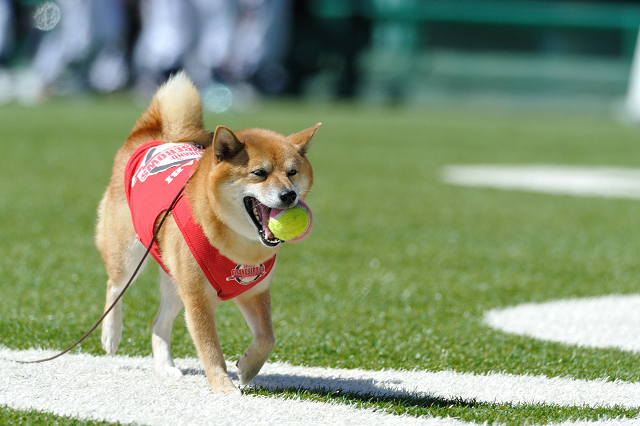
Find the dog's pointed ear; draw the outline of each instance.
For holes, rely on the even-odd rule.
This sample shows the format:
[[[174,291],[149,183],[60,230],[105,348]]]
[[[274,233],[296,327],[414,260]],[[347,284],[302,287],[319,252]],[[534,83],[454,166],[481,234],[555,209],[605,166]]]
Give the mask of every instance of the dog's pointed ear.
[[[288,136],[287,139],[294,143],[294,145],[298,146],[301,154],[305,155],[310,147],[315,135],[317,130],[321,125],[323,123],[317,123],[317,124],[309,128]]]
[[[217,162],[228,160],[236,156],[244,148],[244,144],[238,140],[234,133],[228,128],[224,126],[218,125],[213,136],[213,145],[216,161]]]

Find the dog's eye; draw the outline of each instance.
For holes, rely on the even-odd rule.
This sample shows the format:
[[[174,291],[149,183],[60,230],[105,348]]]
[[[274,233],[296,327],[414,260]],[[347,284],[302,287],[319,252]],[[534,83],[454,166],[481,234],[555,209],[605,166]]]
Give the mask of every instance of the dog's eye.
[[[256,176],[262,178],[267,176],[267,172],[263,169],[258,169],[251,172],[251,173]]]
[[[290,176],[290,177],[295,175],[299,172],[298,171],[294,169],[295,170],[292,170],[288,172],[288,176]]]

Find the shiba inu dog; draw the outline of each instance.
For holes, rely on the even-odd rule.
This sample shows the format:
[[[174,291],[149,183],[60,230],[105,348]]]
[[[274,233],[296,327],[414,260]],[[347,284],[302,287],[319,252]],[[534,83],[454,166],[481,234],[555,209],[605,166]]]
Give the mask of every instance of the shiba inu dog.
[[[151,253],[161,266],[160,281],[161,303],[153,324],[152,347],[156,373],[180,377],[183,373],[174,366],[170,348],[170,336],[174,319],[184,306],[187,326],[214,392],[231,392],[236,389],[228,375],[217,334],[214,313],[223,300],[232,299],[244,315],[253,335],[253,341],[237,364],[241,384],[246,384],[258,373],[275,345],[272,323],[269,287],[275,271],[275,256],[282,243],[267,228],[271,208],[288,209],[304,199],[313,182],[312,168],[306,154],[320,123],[287,137],[266,129],[247,129],[235,132],[219,125],[213,134],[203,128],[201,101],[197,90],[185,73],[178,73],[158,90],[149,107],[136,122],[130,134],[116,155],[110,182],[99,206],[96,230],[96,243],[105,264],[108,276],[105,310],[113,303],[135,270],[160,222],[160,217],[185,184],[184,191],[159,231]],[[115,354],[123,332],[121,300],[105,318],[102,328],[102,344],[107,354]]]

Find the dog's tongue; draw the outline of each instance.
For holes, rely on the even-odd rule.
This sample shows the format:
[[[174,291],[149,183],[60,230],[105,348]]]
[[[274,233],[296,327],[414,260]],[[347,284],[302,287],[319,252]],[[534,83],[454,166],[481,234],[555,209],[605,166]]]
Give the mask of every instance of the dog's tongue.
[[[272,209],[261,204],[257,204],[257,208],[260,218],[260,220],[264,234],[267,239],[275,239],[275,236],[269,228],[268,226],[271,210]]]

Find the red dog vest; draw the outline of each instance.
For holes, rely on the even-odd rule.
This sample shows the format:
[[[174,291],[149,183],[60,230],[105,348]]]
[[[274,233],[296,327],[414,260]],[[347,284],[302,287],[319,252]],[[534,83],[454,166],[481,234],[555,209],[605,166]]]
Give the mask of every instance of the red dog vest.
[[[146,143],[137,149],[127,163],[124,179],[126,195],[137,237],[147,248],[153,237],[154,225],[159,215],[169,208],[173,200],[192,174],[195,166],[203,154],[203,150],[191,143],[163,143],[159,140]],[[216,289],[219,299],[226,300],[238,296],[260,282],[269,274],[275,262],[275,255],[264,263],[256,266],[239,265],[222,255],[209,242],[202,229],[194,220],[187,198],[182,193],[172,210],[173,217],[192,253],[210,283]],[[170,274],[162,261],[158,243],[154,242],[150,252],[153,257],[165,271]]]

